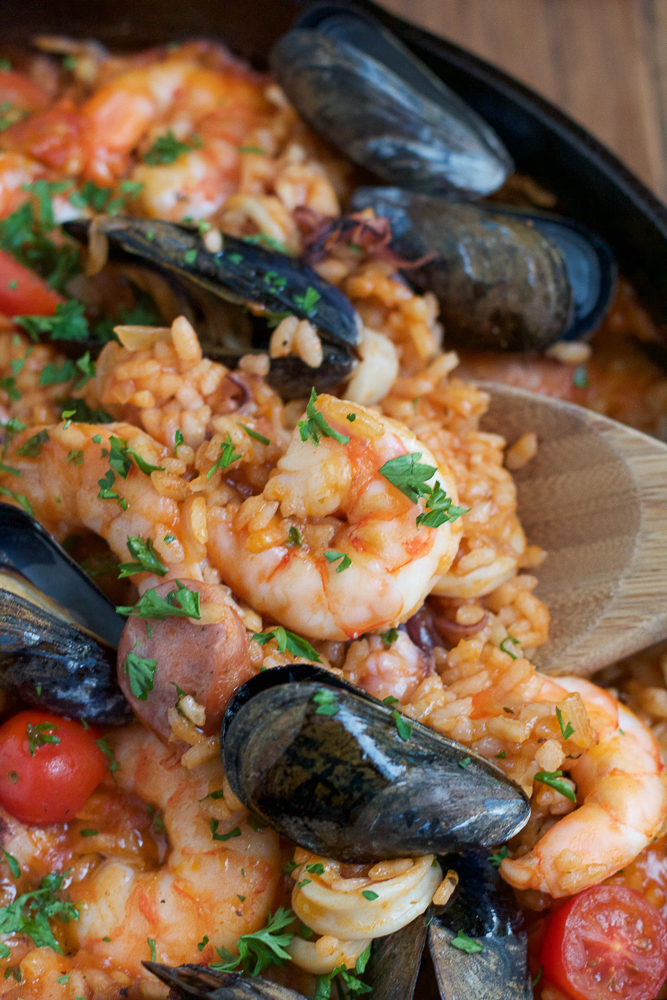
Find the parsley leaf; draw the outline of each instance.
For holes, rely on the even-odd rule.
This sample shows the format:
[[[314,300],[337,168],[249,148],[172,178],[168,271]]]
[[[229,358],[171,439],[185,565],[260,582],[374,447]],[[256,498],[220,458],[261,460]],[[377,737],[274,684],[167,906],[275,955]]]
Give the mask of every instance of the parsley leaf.
[[[469,954],[477,953],[484,951],[484,946],[479,942],[468,936],[460,930],[450,943],[453,946]]]
[[[127,536],[127,548],[137,561],[135,562],[123,563],[119,564],[119,580],[142,571],[154,573],[162,577],[166,575],[167,569],[160,559],[154,548],[150,537],[144,542],[141,536]]]
[[[0,495],[5,495],[10,497],[16,501],[27,513],[33,516],[33,509],[27,498],[23,495],[17,492],[11,490],[5,487],[0,487]]]
[[[310,438],[316,447],[322,435],[329,437],[344,445],[350,442],[350,437],[339,433],[329,425],[324,417],[316,408],[317,392],[313,386],[306,410],[307,419],[298,423],[301,439],[304,443]]]
[[[116,607],[116,611],[120,614],[155,620],[165,620],[169,617],[191,617],[197,619],[201,618],[199,607],[199,593],[191,590],[176,580],[177,589],[171,590],[166,599],[159,596],[154,588],[146,590],[136,605],[127,607],[121,606]],[[176,606],[175,601],[181,606]]]
[[[302,538],[300,533],[297,527],[293,525],[289,528],[288,536],[288,540],[286,544],[295,547],[300,547],[302,544]]]
[[[94,741],[95,743],[107,759],[106,763],[109,771],[116,783],[115,772],[120,769],[120,764],[116,759],[114,749],[108,745],[108,737],[106,736]]]
[[[422,453],[418,452],[399,456],[389,460],[378,471],[390,482],[415,504],[421,496],[430,496],[432,489],[425,485],[437,471],[436,467],[421,463]]]
[[[499,647],[502,651],[508,654],[512,659],[516,660],[518,657],[509,644],[519,645],[519,640],[514,637],[508,635],[500,644]]]
[[[151,938],[147,938],[147,943],[149,947],[150,953],[150,958],[151,962],[156,962],[157,954],[156,940]]]
[[[564,725],[561,709],[557,707],[556,710],[556,714],[559,726],[563,739],[566,740],[570,738],[574,734],[575,730],[571,722]]]
[[[395,709],[392,714],[399,737],[406,742],[410,740],[413,731],[413,727],[405,718],[399,710]]]
[[[256,976],[264,969],[273,964],[282,966],[286,960],[291,960],[291,956],[285,949],[294,940],[294,934],[289,932],[280,933],[295,920],[293,911],[280,907],[273,916],[269,909],[269,918],[265,927],[253,933],[243,935],[237,940],[238,956],[231,955],[225,948],[215,948],[223,962],[212,964],[208,967],[216,971],[230,972],[240,967],[245,974]]]
[[[508,849],[506,845],[503,845],[498,852],[494,852],[493,854],[488,857],[488,859],[494,867],[499,868],[501,864],[504,859],[508,858]]]
[[[174,455],[180,445],[184,444],[184,437],[182,432],[179,427],[175,432],[174,439]]]
[[[242,454],[234,452],[234,447],[228,432],[226,438],[220,445],[220,455],[212,467],[208,471],[207,477],[209,480],[217,469],[225,470],[235,461],[242,458]]]
[[[543,783],[552,788],[570,800],[576,803],[576,792],[567,781],[562,778],[563,773],[561,769],[553,772],[542,771],[534,774],[534,780]]]
[[[296,656],[304,656],[305,658],[314,662],[322,662],[315,649],[303,638],[285,629],[281,625],[275,628],[264,632],[256,633],[252,634],[252,640],[257,642],[262,646],[274,638],[277,640],[279,652],[284,653],[286,650]]]
[[[237,425],[242,427],[250,437],[256,440],[265,445],[270,445],[270,440],[255,430],[251,428],[239,421],[235,421]]]
[[[219,825],[219,821],[215,819],[211,819],[210,824],[210,828],[213,840],[218,841],[225,842],[231,839],[236,838],[241,836],[241,832],[238,826],[225,834],[218,834],[217,831]]]
[[[470,509],[452,505],[452,500],[437,480],[427,500],[425,511],[418,515],[416,519],[417,528],[421,525],[427,527],[436,528],[447,522],[453,522]]]
[[[318,875],[322,875],[324,872],[324,865],[321,863],[316,863],[306,866],[306,871],[312,874]]]
[[[17,449],[16,454],[23,457],[35,457],[39,456],[43,445],[50,440],[48,430],[44,429],[27,439],[21,447]]]
[[[17,860],[14,856],[9,853],[2,846],[2,853],[9,866],[11,873],[14,878],[19,878],[21,874],[21,869]]]
[[[378,898],[378,894],[371,890],[363,890],[361,894],[365,898],[370,901],[372,901]]]
[[[34,757],[37,749],[49,744],[55,745],[61,742],[60,738],[55,735],[55,731],[61,727],[49,722],[44,722],[33,726],[28,722],[26,734],[28,739],[30,757]]]
[[[201,953],[204,949],[206,945],[209,941],[208,935],[204,935],[202,941],[197,944],[198,951]]]
[[[336,573],[340,573],[352,565],[352,561],[349,555],[341,552],[328,551],[323,554],[329,563],[333,563],[341,559],[341,561],[336,569]]]
[[[317,303],[321,296],[314,287],[308,286],[303,296],[295,295],[293,298],[294,304],[310,318],[313,314]]]
[[[144,162],[149,165],[157,165],[172,164],[182,155],[203,146],[202,140],[195,134],[191,135],[189,142],[182,142],[176,139],[171,128],[165,135],[158,137],[153,145],[144,156]]]
[[[114,422],[114,418],[101,409],[91,409],[82,399],[76,398],[69,398],[61,402],[62,409],[60,415],[64,418],[66,413],[71,423],[97,423],[106,424]]]
[[[337,979],[336,985],[339,998],[344,997],[346,991],[348,997],[352,998],[372,992],[372,988],[361,981],[358,977],[363,974],[370,957],[372,941],[357,960],[353,971],[346,969],[344,965],[339,966],[327,975],[317,975],[316,980],[316,986],[314,1000],[327,1000],[331,995],[332,982]]]
[[[337,697],[335,692],[329,689],[322,688],[313,696],[313,700],[318,706],[314,713],[328,716],[332,716],[336,714],[340,711],[340,707],[337,703]]]
[[[41,880],[39,889],[20,895],[10,904],[0,909],[0,934],[26,934],[31,937],[36,947],[50,947],[62,955],[62,950],[52,931],[49,920],[57,918],[65,923],[79,918],[79,912],[73,904],[60,898],[56,894],[63,886],[63,876],[56,873],[50,873]]]
[[[383,645],[387,648],[391,647],[392,644],[397,641],[398,637],[398,631],[396,628],[392,628],[380,634],[383,641]]]
[[[157,665],[157,660],[150,658],[143,658],[130,651],[125,659],[124,672],[129,676],[130,686],[133,695],[140,700],[146,701],[148,692],[153,689],[154,677]]]
[[[100,487],[98,498],[105,499],[118,500],[119,504],[123,510],[127,510],[128,505],[127,501],[116,492],[112,488],[115,482],[115,474],[110,468],[105,476],[97,482]]]
[[[58,304],[53,316],[14,316],[14,322],[21,326],[34,341],[38,341],[41,334],[48,334],[51,340],[86,340],[89,335],[88,321],[85,317],[83,304],[72,300]]]

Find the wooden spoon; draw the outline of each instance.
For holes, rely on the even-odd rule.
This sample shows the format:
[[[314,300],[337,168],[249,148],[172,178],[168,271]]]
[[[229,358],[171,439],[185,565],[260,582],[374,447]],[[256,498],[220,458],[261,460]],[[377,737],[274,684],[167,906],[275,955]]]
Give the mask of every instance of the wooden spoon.
[[[667,636],[667,445],[644,434],[580,406],[497,383],[477,382],[491,397],[490,408],[482,422],[483,429],[503,435],[510,445],[529,430],[538,434],[538,454],[514,475],[518,489],[518,512],[529,542],[545,548],[549,556],[536,572],[539,582],[536,592],[552,613],[549,640],[532,659],[545,673],[586,675]]]

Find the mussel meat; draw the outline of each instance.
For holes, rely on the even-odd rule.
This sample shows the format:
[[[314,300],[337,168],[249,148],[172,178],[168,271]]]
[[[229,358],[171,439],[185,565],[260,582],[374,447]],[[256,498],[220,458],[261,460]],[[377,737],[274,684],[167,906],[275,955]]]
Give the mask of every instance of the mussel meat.
[[[323,362],[316,368],[310,367],[297,357],[273,358],[267,379],[285,399],[307,396],[314,384],[318,392],[331,390],[351,373],[354,362],[353,349],[359,344],[359,331],[354,310],[348,299],[334,286],[320,278],[312,269],[288,256],[228,235],[223,236],[223,248],[217,253],[208,252],[196,231],[167,221],[120,217],[105,217],[97,220],[97,228],[109,239],[111,259],[141,261],[144,266],[165,272],[185,290],[201,314],[195,318],[203,349],[207,356],[231,366],[254,347],[266,349],[270,334],[266,320],[277,321],[284,315],[292,314],[310,321],[319,334],[323,349]],[[84,219],[65,223],[64,228],[73,236],[86,242],[90,223]],[[207,325],[205,320],[217,303],[218,322]],[[251,311],[220,309],[224,302],[244,306]],[[256,314],[255,324],[250,319],[252,311]],[[245,336],[247,343],[239,347]]]
[[[588,229],[568,219],[491,204],[481,205],[418,194],[397,188],[363,186],[354,193],[351,204],[354,211],[370,208],[391,222],[392,240],[389,247],[403,260],[430,259],[406,272],[407,279],[419,289],[433,291],[438,297],[448,345],[475,350],[542,350],[558,339],[575,339],[591,333],[600,324],[614,297],[617,265],[608,245]]]
[[[444,871],[451,868],[457,872],[459,882],[445,908],[437,908],[429,927],[429,945],[442,1000],[530,1000],[533,995],[527,960],[527,936],[513,891],[484,852],[472,851],[462,855],[451,855],[440,859]],[[460,934],[465,935],[463,949],[451,944]],[[466,939],[471,939],[477,947],[473,951]]]
[[[332,3],[313,5],[274,46],[269,60],[279,83],[296,109],[323,138],[385,181],[419,191],[442,194],[453,190],[475,198],[499,189],[513,168],[512,160],[493,130],[467,105],[373,17]]]
[[[28,704],[41,709],[102,724],[122,724],[131,720],[131,711],[116,681],[116,647],[124,622],[96,586],[32,517],[18,508],[0,503],[0,687],[13,691]]]
[[[488,760],[423,725],[408,720],[383,703],[327,671],[302,664],[265,671],[242,686],[228,706],[222,725],[222,753],[226,776],[236,796],[262,821],[301,847],[342,862],[365,863],[396,857],[419,856],[503,842],[524,826],[531,808],[523,790]]]
[[[153,962],[143,961],[144,967],[172,989],[168,997],[173,999],[194,997],[203,1000],[306,1000],[301,994],[259,977],[246,979],[237,974],[217,971],[202,965],[184,965],[175,967]]]

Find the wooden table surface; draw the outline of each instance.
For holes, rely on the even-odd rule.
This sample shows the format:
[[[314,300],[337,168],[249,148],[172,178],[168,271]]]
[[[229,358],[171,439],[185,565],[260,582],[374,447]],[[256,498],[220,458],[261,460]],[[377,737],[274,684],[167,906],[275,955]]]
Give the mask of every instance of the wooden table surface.
[[[379,0],[387,9],[476,53],[510,73],[564,110],[618,155],[663,201],[667,201],[667,0]]]

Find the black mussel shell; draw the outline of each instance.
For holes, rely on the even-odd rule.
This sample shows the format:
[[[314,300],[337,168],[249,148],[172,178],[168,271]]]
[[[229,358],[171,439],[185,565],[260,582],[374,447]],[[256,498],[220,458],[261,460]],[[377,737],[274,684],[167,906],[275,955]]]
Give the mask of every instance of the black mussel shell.
[[[275,45],[270,56],[271,67],[292,104],[318,133],[354,161],[388,182],[419,191],[442,194],[453,191],[476,197],[491,193],[501,186],[513,168],[511,158],[493,130],[483,120],[375,19],[341,6],[324,4],[312,6]]]
[[[154,962],[144,961],[143,966],[171,988],[170,998],[200,998],[210,1000],[306,1000],[301,994],[259,977],[245,978],[237,974],[216,971],[202,965],[185,965],[174,967]]]
[[[413,731],[406,741],[403,716],[395,717],[390,707],[328,672],[303,664],[264,671],[241,687],[229,704],[222,726],[222,752],[225,772],[235,794],[261,820],[301,847],[343,862],[362,863],[403,856],[420,856],[503,842],[526,823],[531,808],[523,791],[492,763],[420,723],[410,722]]]
[[[349,300],[334,286],[320,278],[310,267],[288,256],[224,234],[222,251],[214,254],[206,250],[198,233],[177,223],[122,217],[109,217],[96,222],[109,241],[111,258],[119,260],[140,259],[145,266],[166,272],[184,287],[187,299],[196,306],[198,297],[202,299],[200,313],[204,319],[217,299],[220,311],[229,302],[242,306],[262,307],[266,314],[239,324],[249,342],[240,347],[238,331],[225,332],[228,316],[220,324],[210,323],[210,334],[197,323],[206,355],[227,364],[235,363],[240,355],[257,348],[267,348],[270,334],[266,319],[276,323],[283,314],[293,314],[312,323],[322,340],[324,359],[319,368],[312,368],[296,357],[272,359],[268,381],[287,398],[308,395],[313,384],[320,391],[331,390],[350,374],[354,365],[353,348],[360,342],[355,312]],[[65,223],[64,229],[85,243],[90,223],[86,219]]]
[[[446,907],[437,908],[429,927],[429,944],[441,995],[446,1000],[530,1000],[533,995],[527,957],[527,935],[514,893],[490,861],[486,853],[474,851],[461,855],[450,855],[439,859],[445,872],[449,867],[457,872],[460,881]],[[483,950],[469,953],[454,946],[450,943],[461,932],[481,945]]]
[[[41,709],[102,724],[121,724],[131,720],[131,712],[116,680],[116,647],[124,622],[101,592],[39,524],[25,512],[3,503],[0,507],[0,687],[13,691],[28,704]]]
[[[429,915],[427,911],[405,926],[392,934],[374,939],[372,944],[370,957],[362,980],[371,988],[373,1000],[412,1000],[413,997],[426,937]]]
[[[607,244],[584,227],[568,219],[491,204],[483,205],[428,196],[394,188],[359,188],[351,198],[354,211],[372,207],[377,215],[390,219],[392,234],[391,248],[404,260],[429,259],[405,272],[409,281],[421,290],[432,290],[439,299],[448,345],[475,350],[542,350],[558,339],[575,339],[591,333],[600,324],[614,297],[617,265]]]

